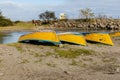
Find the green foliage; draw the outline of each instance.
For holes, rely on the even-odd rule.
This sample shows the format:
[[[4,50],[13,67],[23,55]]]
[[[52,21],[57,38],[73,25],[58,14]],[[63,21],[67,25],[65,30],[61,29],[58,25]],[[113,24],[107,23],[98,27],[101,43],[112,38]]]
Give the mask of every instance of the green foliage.
[[[55,20],[56,19],[55,14],[55,12],[51,11],[46,11],[42,13],[39,15],[39,18],[43,20],[42,24],[48,24],[50,20]]]
[[[22,22],[18,20],[13,23],[18,23]]]
[[[13,25],[22,27],[27,28],[31,28],[35,25],[29,22],[16,21],[14,22],[15,24]]]
[[[76,53],[78,53],[84,55],[93,55],[91,54],[95,53],[95,51],[86,49],[78,49],[73,51]]]
[[[12,26],[13,24],[11,20],[7,19],[0,19],[0,26]]]
[[[56,50],[58,54],[59,57],[70,58],[75,58],[81,54],[78,53],[74,53],[74,51],[70,50],[69,51],[65,50]]]
[[[9,19],[8,19],[3,16],[2,17],[2,12],[0,10],[0,26],[12,26],[13,24],[13,22]]]
[[[54,53],[48,52],[47,51],[46,56],[50,56],[55,54]]]
[[[94,51],[93,50],[81,49],[72,49],[74,50],[71,49],[69,50],[56,50],[57,54],[59,57],[70,58],[75,58],[81,55],[90,55],[94,53]]]

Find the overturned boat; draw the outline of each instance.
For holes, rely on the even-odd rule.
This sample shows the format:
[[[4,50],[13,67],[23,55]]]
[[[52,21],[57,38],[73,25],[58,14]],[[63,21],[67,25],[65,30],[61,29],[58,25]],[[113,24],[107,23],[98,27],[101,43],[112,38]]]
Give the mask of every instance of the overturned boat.
[[[61,44],[61,43],[56,34],[56,32],[52,31],[37,31],[39,32],[34,32],[20,36],[18,41],[20,42],[24,42],[35,41],[45,43],[51,43],[55,45],[57,45]]]
[[[67,32],[63,33],[59,33],[58,36],[60,40],[60,41],[65,42],[76,44],[86,46],[86,42],[84,36],[82,34],[74,32]]]
[[[109,45],[114,45],[111,39],[109,34],[107,33],[87,33],[86,35],[85,33],[85,38],[87,41],[94,42],[101,43]]]
[[[115,32],[109,33],[111,37],[120,37],[120,30],[119,32]]]

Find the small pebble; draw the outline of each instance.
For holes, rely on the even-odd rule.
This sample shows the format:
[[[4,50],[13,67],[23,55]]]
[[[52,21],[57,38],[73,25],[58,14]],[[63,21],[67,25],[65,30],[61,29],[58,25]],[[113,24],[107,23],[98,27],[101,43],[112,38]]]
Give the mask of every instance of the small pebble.
[[[3,76],[4,74],[5,73],[0,73],[0,76]]]
[[[119,67],[118,69],[117,67],[116,72],[119,73],[120,71]]]

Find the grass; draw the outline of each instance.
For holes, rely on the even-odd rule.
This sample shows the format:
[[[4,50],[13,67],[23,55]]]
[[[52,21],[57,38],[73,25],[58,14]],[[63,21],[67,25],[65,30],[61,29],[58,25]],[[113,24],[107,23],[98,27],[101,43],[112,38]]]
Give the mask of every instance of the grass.
[[[109,64],[99,65],[94,65],[90,67],[92,69],[96,71],[99,71],[100,73],[100,71],[105,73],[108,74],[113,74],[117,72],[115,71],[119,68],[120,68],[118,65],[114,64],[111,64],[107,63]]]
[[[48,56],[57,55],[55,53],[51,52],[46,52],[45,55]]]
[[[43,60],[40,58],[39,59],[35,61],[35,63],[39,63]]]
[[[51,67],[56,67],[56,64],[52,63],[47,63],[45,64]]]
[[[74,53],[73,51],[69,50],[70,51],[64,50],[56,50],[57,54],[59,57],[70,58],[75,58],[81,54],[78,53]]]
[[[83,61],[88,61],[92,62],[94,60],[91,58],[82,58]]]
[[[33,24],[29,22],[30,23],[26,22],[18,22],[20,23],[16,23],[15,26],[18,26],[26,28],[31,28],[35,25]]]
[[[41,57],[41,54],[38,53],[34,53],[34,57]]]
[[[109,62],[114,63],[118,60],[115,58],[105,58],[101,61],[108,63]]]
[[[76,60],[72,59],[72,62],[69,64],[74,66],[78,65]]]
[[[12,26],[8,26],[4,27],[0,26],[0,31],[3,30],[33,30],[34,26],[35,28],[34,24],[33,24],[29,22],[19,22],[21,23],[16,23]]]
[[[4,60],[0,58],[0,68],[3,67],[2,61]]]
[[[4,60],[0,59],[0,63]]]
[[[86,49],[76,49],[78,50],[74,50],[74,52],[84,55],[93,55],[91,54],[95,53],[95,51]]]
[[[59,49],[55,50],[57,54],[59,57],[70,58],[75,58],[81,55],[90,55],[96,52],[92,50],[82,49],[76,49],[62,50],[57,50]]]
[[[22,59],[21,63],[26,64],[24,63],[28,63],[30,62],[26,59]]]
[[[16,47],[16,49],[22,53],[24,51],[22,45],[23,44],[18,43],[15,43],[11,44],[7,44],[10,46]]]
[[[55,53],[47,52],[46,51],[46,56],[50,56],[54,54]]]

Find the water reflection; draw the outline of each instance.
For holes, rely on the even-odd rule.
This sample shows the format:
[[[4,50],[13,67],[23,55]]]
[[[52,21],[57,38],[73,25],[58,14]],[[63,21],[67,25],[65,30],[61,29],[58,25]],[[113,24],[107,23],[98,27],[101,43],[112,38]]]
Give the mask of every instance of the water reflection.
[[[0,32],[0,44],[4,44],[17,42],[19,37],[24,34],[31,33],[29,32]]]

